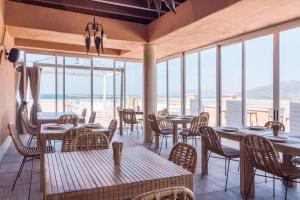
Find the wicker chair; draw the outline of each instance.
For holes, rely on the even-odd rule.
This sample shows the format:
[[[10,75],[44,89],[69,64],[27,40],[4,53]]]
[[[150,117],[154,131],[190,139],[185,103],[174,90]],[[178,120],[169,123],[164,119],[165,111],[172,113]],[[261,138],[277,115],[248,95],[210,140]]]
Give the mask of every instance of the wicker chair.
[[[277,154],[273,145],[269,140],[261,136],[253,135],[247,135],[242,141],[244,145],[247,155],[251,163],[255,169],[253,174],[251,180],[247,193],[246,198],[247,200],[250,191],[253,180],[256,174],[256,170],[258,169],[274,175],[283,179],[286,183],[285,199],[287,199],[287,195],[288,183],[292,182],[296,179],[300,178],[300,169],[295,167],[291,168],[287,168],[284,164],[280,163]],[[273,191],[274,193],[274,188]]]
[[[88,123],[94,123],[95,121],[96,116],[96,112],[94,111],[92,111],[91,115],[90,115]]]
[[[153,134],[151,142],[148,148],[149,150],[153,142],[155,136],[162,136],[161,144],[160,146],[159,155],[160,155],[163,142],[164,139],[166,139],[166,149],[167,147],[167,137],[172,137],[173,133],[173,130],[167,129],[161,129],[155,115],[154,114],[150,114],[149,113],[148,118],[152,131],[154,131],[155,134]]]
[[[183,131],[179,133],[181,135],[184,142],[186,142],[189,138],[194,140],[197,147],[197,137],[201,137],[200,136],[199,128],[202,126],[208,126],[208,120],[209,118],[205,115],[200,115],[198,116],[193,118],[191,123],[190,128],[186,129],[184,128],[180,129]]]
[[[75,126],[79,125],[78,124],[78,116],[74,114],[64,114],[66,115],[61,115],[59,118],[58,123],[61,124],[73,124]]]
[[[113,119],[112,119],[110,123],[108,128],[110,132],[109,135],[109,142],[111,142],[114,135],[116,131],[117,127],[117,120]]]
[[[277,126],[279,131],[285,131],[285,127],[284,124],[278,121],[268,121],[265,125],[264,127],[268,129],[269,129],[273,130],[275,126]]]
[[[201,116],[207,118],[207,121],[209,121],[209,113],[207,112],[200,112],[199,116]]]
[[[38,147],[29,147],[24,145],[21,140],[17,132],[16,128],[14,124],[10,123],[8,126],[8,127],[12,141],[15,147],[19,154],[23,156],[23,159],[21,165],[19,169],[16,177],[13,184],[12,189],[13,191],[19,177],[20,177],[25,163],[31,161],[40,157],[40,148]],[[50,153],[55,151],[55,148],[51,146],[47,146],[46,149],[46,153]],[[31,177],[32,179],[32,175],[31,173]]]
[[[208,158],[208,160],[209,160],[211,156],[212,158],[211,153],[214,153],[225,158],[225,164],[227,161],[227,171],[226,168],[226,164],[225,167],[226,180],[225,187],[225,191],[227,191],[228,176],[230,168],[230,162],[235,158],[239,158],[240,156],[240,151],[236,149],[230,147],[222,146],[217,134],[213,128],[208,126],[203,126],[199,128],[201,135],[202,140],[207,149],[210,151]],[[206,170],[207,169],[203,170],[206,171]]]
[[[99,132],[91,132],[90,130],[88,131],[87,131],[83,134],[79,134],[75,139],[75,141],[76,151],[95,150],[104,149],[108,149],[109,145],[109,140],[107,136],[103,133]]]
[[[21,122],[23,129],[23,133],[27,133],[31,135],[30,136],[26,146],[30,146],[33,139],[36,139],[38,132],[38,127],[30,123],[30,121],[25,111],[22,111],[21,114]]]
[[[76,141],[77,137],[78,137],[82,134],[88,134],[92,132],[90,129],[84,128],[73,128],[64,133],[62,143],[61,151],[64,152],[69,152],[76,151]]]
[[[126,124],[130,125],[131,134],[133,130],[133,126],[136,125],[137,137],[138,139],[138,135],[139,131],[138,132],[139,125],[138,127],[139,123],[139,122],[136,117],[135,111],[132,109],[123,109],[123,119],[125,126]]]
[[[181,187],[175,187],[162,189],[149,192],[142,194],[137,197],[136,197],[132,200],[165,200],[169,199],[176,200],[196,200],[194,193],[189,189],[185,187],[179,186]]]
[[[159,125],[161,129],[167,129],[165,130],[170,129],[168,130],[173,129],[173,124],[170,122],[163,120],[159,120]],[[168,109],[164,109],[159,111],[158,112],[158,116],[161,117],[165,117],[169,115]]]
[[[175,144],[172,149],[169,156],[168,160],[176,164],[177,165],[181,166],[185,169],[191,172],[191,173],[195,173],[195,171],[197,160],[197,154],[196,149],[192,146],[188,144],[178,142],[180,143]]]
[[[81,117],[85,118],[87,113],[87,109],[85,108],[82,110]]]

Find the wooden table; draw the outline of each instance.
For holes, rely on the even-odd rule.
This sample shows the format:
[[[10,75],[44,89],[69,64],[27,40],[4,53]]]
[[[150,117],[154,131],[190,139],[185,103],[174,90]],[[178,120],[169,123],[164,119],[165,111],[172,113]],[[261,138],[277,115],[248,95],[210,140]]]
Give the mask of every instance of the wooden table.
[[[72,112],[38,112],[37,115],[37,123],[39,128],[42,124],[57,123],[58,123],[59,119],[59,117],[66,114],[66,115],[70,115],[74,114],[78,116],[79,122],[80,123],[82,124],[85,123],[85,118]]]
[[[216,131],[219,137],[228,139],[236,141],[240,143],[240,191],[242,194],[246,194],[249,187],[250,182],[254,169],[246,155],[245,149],[242,142],[241,142],[244,137],[249,134],[254,134],[262,136],[267,136],[273,135],[272,131],[268,130],[262,131],[255,131],[244,128],[246,127],[239,128],[239,132],[226,132],[220,129],[220,127],[216,127]],[[284,143],[278,143],[272,142],[276,150],[283,153],[283,162],[287,165],[291,165],[291,159],[290,161],[291,156],[300,156],[300,139],[292,138],[293,141],[288,142]],[[202,154],[201,158],[202,166],[202,174],[208,174],[208,167],[204,167],[208,164],[207,160],[208,156],[208,151],[203,143],[202,139]],[[250,196],[255,196],[255,180],[251,186]],[[286,136],[291,136],[296,134],[284,132],[286,133],[278,133]]]
[[[177,143],[178,141],[178,125],[182,124],[184,128],[185,126],[186,128],[186,124],[191,123],[193,117],[186,117],[178,116],[173,118],[165,117],[158,117],[158,120],[164,120],[164,121],[172,123],[173,127],[173,145]],[[159,137],[157,134],[155,137],[155,148],[158,148],[159,146]]]
[[[118,111],[120,124],[119,125],[119,129],[120,129],[119,131],[120,135],[123,135],[123,110],[125,109],[121,109],[119,110]],[[143,111],[141,110],[135,110],[135,114],[138,115],[143,115]],[[133,131],[133,126],[131,126],[131,131]]]
[[[128,199],[149,191],[176,186],[184,186],[193,190],[193,174],[152,152],[142,147],[131,147],[129,148],[124,148],[121,165],[114,165],[112,150],[100,150],[73,152],[55,153],[45,154],[46,200],[60,199],[61,200],[78,199],[101,200]]]
[[[69,124],[64,125],[64,129],[60,129],[56,130],[50,129],[45,128],[46,124],[42,125],[41,124],[40,132],[38,136],[38,139],[40,147],[40,170],[42,175],[45,166],[44,165],[44,155],[47,144],[47,141],[52,140],[62,140],[63,138],[64,133],[71,128],[73,128],[73,125]],[[107,128],[100,128],[98,129],[90,129],[94,132],[102,132],[108,136],[110,132]],[[44,191],[45,183],[43,178],[45,177],[41,176],[40,177],[40,182],[41,190]],[[81,126],[83,125],[78,125]]]

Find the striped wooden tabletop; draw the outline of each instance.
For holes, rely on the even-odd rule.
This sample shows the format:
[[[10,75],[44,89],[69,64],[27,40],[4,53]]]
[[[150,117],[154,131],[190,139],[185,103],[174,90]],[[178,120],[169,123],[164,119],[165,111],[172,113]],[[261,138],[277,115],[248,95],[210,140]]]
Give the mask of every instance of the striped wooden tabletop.
[[[46,199],[88,199],[94,200],[110,199],[124,199],[134,197],[145,192],[158,189],[174,186],[185,186],[193,190],[193,174],[167,160],[152,152],[142,147],[132,147],[123,149],[123,157],[120,166],[114,165],[112,149],[105,150],[57,153],[45,154],[45,169],[46,191]]]

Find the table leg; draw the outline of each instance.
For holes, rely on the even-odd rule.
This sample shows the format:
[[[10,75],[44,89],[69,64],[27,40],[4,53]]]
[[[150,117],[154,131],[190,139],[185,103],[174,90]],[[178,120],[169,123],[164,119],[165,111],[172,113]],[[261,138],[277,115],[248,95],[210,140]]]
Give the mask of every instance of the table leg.
[[[293,157],[292,155],[284,154],[283,155],[283,161],[284,165],[288,168],[293,166],[293,164],[291,160]],[[288,185],[288,187],[297,187],[297,183],[293,182],[290,181]],[[283,181],[284,184],[287,184],[285,183],[287,182]]]
[[[119,123],[119,130],[120,128],[119,132],[122,137],[123,133],[123,116],[122,112],[119,112],[119,119],[120,123],[119,121],[120,125]]]
[[[155,148],[158,149],[159,147],[159,135],[155,134]]]
[[[44,156],[46,145],[46,141],[43,135],[41,134],[39,134],[39,138],[38,136],[40,147],[40,187],[43,194],[43,197],[45,197],[45,174],[44,170],[45,172],[44,160]]]
[[[208,150],[203,140],[201,140],[201,161],[202,171],[202,175],[207,175],[208,173]]]
[[[240,192],[245,195],[246,195],[249,188],[249,185],[254,172],[254,169],[250,162],[250,161],[247,157],[246,150],[242,142],[240,142]],[[249,197],[254,197],[255,195],[255,177],[254,177],[249,194]]]
[[[173,122],[173,145],[175,145],[178,141],[178,124]]]

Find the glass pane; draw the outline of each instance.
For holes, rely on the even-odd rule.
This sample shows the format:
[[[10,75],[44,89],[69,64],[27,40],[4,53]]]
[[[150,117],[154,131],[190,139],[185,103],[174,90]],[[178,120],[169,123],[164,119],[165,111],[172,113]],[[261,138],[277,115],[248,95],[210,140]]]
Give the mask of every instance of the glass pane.
[[[114,92],[113,94],[114,88],[114,75],[113,71],[95,70],[93,72],[93,94],[94,98],[93,103],[93,108],[95,112],[96,110],[96,122],[97,122],[104,126],[108,126],[110,121],[110,120],[114,118]]]
[[[68,65],[66,65],[65,72],[65,111],[68,112],[72,111],[81,114],[82,110],[85,108],[87,109],[87,113],[90,113],[91,103],[91,69],[86,67],[86,69],[85,70],[83,66],[81,70],[80,68]]]
[[[280,115],[279,120],[283,122],[286,126],[286,129],[290,131],[300,131],[299,119],[300,107],[300,66],[300,59],[299,55],[300,43],[300,28],[294,28],[280,33],[280,95]]]
[[[201,79],[200,77],[201,83],[201,111],[203,111],[208,112],[210,116],[209,121],[209,125],[211,126],[215,126],[216,124],[216,48],[212,48],[207,50],[201,51],[201,66]]]
[[[57,56],[57,110],[58,112],[62,112],[64,111],[63,108],[63,83],[63,67],[64,69],[63,62],[63,56]]]
[[[199,65],[198,67],[199,61],[199,56],[198,52],[190,54],[189,54],[185,56],[185,88],[186,114],[190,115],[198,115],[199,113],[199,81]]]
[[[65,65],[71,67],[91,67],[91,59],[87,58],[75,57],[65,57]]]
[[[258,125],[263,126],[267,121],[272,120],[273,106],[273,35],[268,35],[266,36],[257,38],[245,41],[245,68],[246,100],[246,125]]]
[[[166,62],[162,62],[157,64],[157,111],[159,111],[163,109],[167,108],[167,66]]]
[[[143,89],[143,67],[142,63],[129,62],[125,62],[125,80],[126,88],[125,86],[126,98],[126,107],[128,108],[139,109],[137,108],[142,109]]]
[[[181,105],[182,100],[181,97],[181,59],[179,58],[174,58],[176,59],[169,60],[168,63],[168,89],[169,95],[168,93],[169,101],[168,103],[169,107],[169,112],[172,114],[178,114],[178,115],[182,114]]]
[[[93,63],[94,61],[93,67],[100,67],[109,68],[113,68],[113,59],[105,58],[93,58]]]
[[[222,100],[221,113],[221,119],[222,125],[242,125],[242,104],[241,100],[242,82],[242,43],[225,46],[221,48],[221,95]]]

